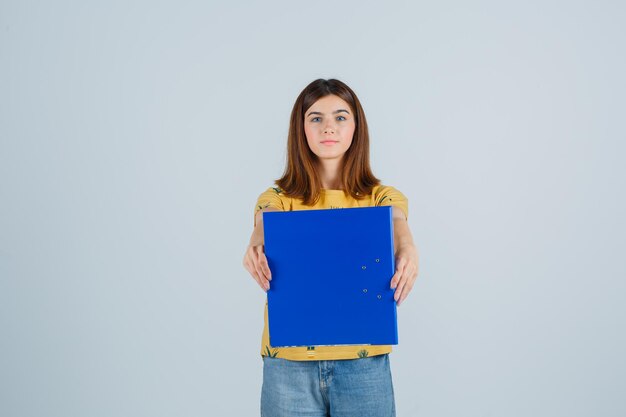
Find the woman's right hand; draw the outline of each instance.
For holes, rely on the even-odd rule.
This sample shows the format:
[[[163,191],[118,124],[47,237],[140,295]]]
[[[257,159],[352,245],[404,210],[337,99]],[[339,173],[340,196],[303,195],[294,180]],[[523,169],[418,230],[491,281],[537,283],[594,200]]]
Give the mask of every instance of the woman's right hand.
[[[264,251],[264,246],[262,242],[257,242],[251,241],[244,256],[243,263],[245,267],[263,290],[266,291],[270,289],[269,282],[271,279],[271,272]]]
[[[268,291],[270,287],[269,282],[272,278],[268,262],[264,252],[263,212],[270,211],[276,211],[276,208],[265,208],[256,213],[255,218],[255,224],[253,232],[243,260],[243,264],[258,284],[264,291]]]
[[[250,243],[243,258],[243,264],[250,273],[259,286],[265,291],[270,290],[270,282],[272,279],[272,275],[265,253],[263,237],[263,219],[261,214],[259,213],[256,219],[256,223],[250,239]]]

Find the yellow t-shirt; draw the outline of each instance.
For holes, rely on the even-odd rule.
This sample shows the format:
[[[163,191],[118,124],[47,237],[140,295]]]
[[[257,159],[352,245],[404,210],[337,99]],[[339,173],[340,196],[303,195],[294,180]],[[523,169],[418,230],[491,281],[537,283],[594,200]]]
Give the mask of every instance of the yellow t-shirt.
[[[400,191],[390,186],[379,185],[374,187],[371,194],[362,200],[357,200],[340,190],[322,189],[320,198],[316,204],[310,206],[304,205],[300,199],[296,199],[285,196],[281,189],[277,187],[270,187],[258,197],[254,212],[256,224],[256,213],[263,208],[271,207],[284,211],[322,209],[347,208],[381,206],[398,206],[408,219],[408,200]],[[313,360],[329,360],[352,359],[378,355],[391,352],[392,345],[360,345],[281,347],[273,348],[269,341],[267,300],[264,309],[264,326],[261,343],[261,355],[300,361]]]

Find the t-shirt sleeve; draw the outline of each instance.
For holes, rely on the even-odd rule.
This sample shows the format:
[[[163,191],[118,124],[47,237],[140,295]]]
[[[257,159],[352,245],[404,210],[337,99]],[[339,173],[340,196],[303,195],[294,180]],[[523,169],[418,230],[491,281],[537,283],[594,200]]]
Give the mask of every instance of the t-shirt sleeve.
[[[390,186],[382,186],[376,191],[375,198],[375,206],[395,206],[401,209],[407,219],[408,219],[408,200],[405,195],[395,188]]]
[[[271,187],[259,195],[256,204],[254,211],[254,224],[256,227],[256,216],[257,212],[265,208],[271,207],[283,211],[285,210],[283,200],[281,197],[283,193],[281,189],[277,187]]]

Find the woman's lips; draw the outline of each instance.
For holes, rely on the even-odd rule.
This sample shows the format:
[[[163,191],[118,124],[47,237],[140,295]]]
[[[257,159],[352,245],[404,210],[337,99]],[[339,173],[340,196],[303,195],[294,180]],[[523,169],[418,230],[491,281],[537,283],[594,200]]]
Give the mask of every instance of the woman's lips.
[[[327,140],[326,141],[322,141],[321,143],[328,146],[333,145],[339,141]]]

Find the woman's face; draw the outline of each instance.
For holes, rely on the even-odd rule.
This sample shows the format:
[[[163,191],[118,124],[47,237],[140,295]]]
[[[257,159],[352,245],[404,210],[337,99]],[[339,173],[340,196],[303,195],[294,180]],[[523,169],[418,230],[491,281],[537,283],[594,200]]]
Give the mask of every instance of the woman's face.
[[[354,116],[347,102],[335,95],[328,95],[317,100],[310,108],[305,111],[304,129],[308,145],[312,152],[320,159],[341,159],[351,145],[355,129],[355,123]]]

